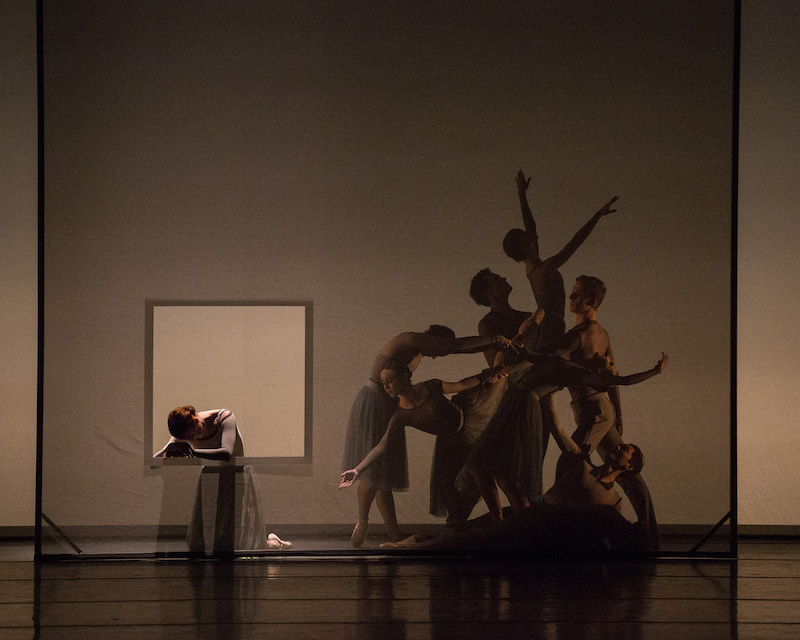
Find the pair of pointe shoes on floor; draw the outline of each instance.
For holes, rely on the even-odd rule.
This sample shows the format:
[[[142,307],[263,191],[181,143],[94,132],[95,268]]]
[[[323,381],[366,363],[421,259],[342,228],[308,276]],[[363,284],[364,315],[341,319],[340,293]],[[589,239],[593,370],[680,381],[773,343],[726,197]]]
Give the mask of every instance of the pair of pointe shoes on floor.
[[[287,550],[292,548],[292,543],[288,541],[285,541],[280,538],[274,533],[269,533],[267,541],[267,549],[274,550],[280,549]]]

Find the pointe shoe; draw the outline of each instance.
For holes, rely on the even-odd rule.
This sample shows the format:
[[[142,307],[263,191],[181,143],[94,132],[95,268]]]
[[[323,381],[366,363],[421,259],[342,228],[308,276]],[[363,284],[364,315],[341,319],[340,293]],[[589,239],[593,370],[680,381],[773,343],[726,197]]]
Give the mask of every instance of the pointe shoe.
[[[291,549],[293,545],[290,541],[285,541],[280,538],[274,533],[268,533],[268,543],[273,542],[279,546],[276,548],[287,549]]]
[[[355,524],[355,526],[353,531],[351,535],[351,543],[354,547],[358,547],[362,546],[366,539],[368,527],[368,525],[360,526],[360,522]]]

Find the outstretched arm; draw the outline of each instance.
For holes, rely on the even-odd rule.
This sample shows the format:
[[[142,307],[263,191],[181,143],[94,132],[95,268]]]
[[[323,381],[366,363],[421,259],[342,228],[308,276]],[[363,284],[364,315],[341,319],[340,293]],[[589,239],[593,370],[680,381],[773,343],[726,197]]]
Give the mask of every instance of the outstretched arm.
[[[532,364],[532,374],[527,377],[526,385],[541,384],[554,384],[562,387],[573,386],[584,386],[602,389],[608,387],[610,396],[617,385],[625,386],[642,382],[658,374],[665,368],[669,357],[662,353],[662,359],[650,370],[625,376],[613,374],[610,370],[602,371],[593,370],[558,357],[533,353],[524,353],[521,357]]]
[[[399,424],[395,416],[393,416],[382,438],[355,468],[345,471],[341,475],[342,480],[340,482],[339,488],[345,488],[351,486],[357,478],[360,473],[380,456],[384,454],[388,446],[389,439],[397,429],[403,429],[403,426]]]
[[[669,357],[666,353],[662,352],[662,357],[652,369],[646,371],[625,376],[617,375],[611,375],[610,379],[614,385],[621,385],[626,386],[640,383],[662,372],[663,370],[667,366]]]
[[[426,356],[441,356],[453,354],[475,353],[482,352],[488,349],[499,350],[504,350],[508,349],[518,351],[523,346],[501,335],[482,335],[457,338],[452,340],[424,333],[413,333],[414,349]]]
[[[547,260],[550,266],[557,269],[564,265],[567,261],[584,242],[601,218],[612,213],[617,211],[610,208],[618,198],[618,195],[614,197],[592,216],[592,217],[573,237],[558,253]]]
[[[457,382],[451,382],[441,381],[443,394],[451,394],[466,390],[488,382],[504,374],[504,367],[500,366],[488,368],[480,373],[463,379]]]

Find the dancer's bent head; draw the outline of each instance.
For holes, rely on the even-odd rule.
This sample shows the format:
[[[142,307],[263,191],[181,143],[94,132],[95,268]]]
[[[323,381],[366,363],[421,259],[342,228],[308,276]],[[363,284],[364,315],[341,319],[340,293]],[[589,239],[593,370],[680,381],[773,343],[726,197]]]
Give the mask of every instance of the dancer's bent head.
[[[623,475],[635,475],[641,472],[644,465],[644,457],[640,448],[634,444],[626,444],[620,443],[613,449],[606,454],[605,461],[617,469],[624,469]]]
[[[425,333],[437,337],[444,338],[450,340],[455,340],[455,334],[453,330],[446,326],[433,324],[427,329]]]
[[[388,361],[381,371],[380,376],[383,387],[387,394],[392,397],[396,397],[398,393],[410,385],[411,373],[408,367],[402,362],[393,359]]]
[[[641,472],[644,465],[644,457],[642,452],[640,448],[636,445],[629,445],[633,447],[634,451],[631,457],[629,464],[632,468],[625,472],[630,475],[635,475]]]
[[[604,299],[606,292],[606,285],[599,279],[592,276],[581,275],[575,280],[580,286],[583,297],[586,303],[593,308],[597,309]]]
[[[531,242],[527,232],[524,229],[514,228],[507,233],[503,241],[503,249],[507,256],[518,262],[525,260],[527,258]]]
[[[171,435],[178,439],[191,439],[197,425],[195,408],[190,405],[175,408],[168,414],[168,428]]]

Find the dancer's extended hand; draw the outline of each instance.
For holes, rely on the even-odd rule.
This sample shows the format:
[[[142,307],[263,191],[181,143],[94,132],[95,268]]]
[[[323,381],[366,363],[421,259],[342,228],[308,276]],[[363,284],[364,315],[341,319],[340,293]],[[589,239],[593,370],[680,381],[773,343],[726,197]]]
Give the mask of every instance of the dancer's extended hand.
[[[516,181],[518,192],[521,195],[525,194],[527,190],[530,183],[531,177],[526,178],[522,170],[519,170],[516,177]]]
[[[601,209],[597,211],[595,215],[598,217],[602,217],[609,214],[618,211],[610,208],[613,204],[617,200],[619,196],[614,196],[611,200],[604,205]]]
[[[666,367],[668,363],[669,358],[668,354],[662,352],[662,356],[660,360],[658,361],[657,366],[659,369],[659,371],[663,371]]]
[[[345,471],[340,475],[342,479],[340,483],[339,488],[345,488],[351,486],[359,475],[358,469],[352,469]]]

